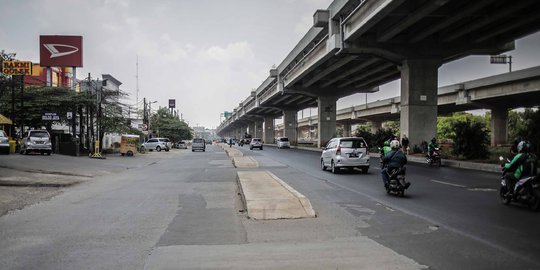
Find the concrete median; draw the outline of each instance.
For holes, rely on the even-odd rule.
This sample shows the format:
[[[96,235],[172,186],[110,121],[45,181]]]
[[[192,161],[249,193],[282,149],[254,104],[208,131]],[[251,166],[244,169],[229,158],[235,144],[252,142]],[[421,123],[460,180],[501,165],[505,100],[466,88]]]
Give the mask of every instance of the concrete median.
[[[255,168],[259,167],[259,165],[257,161],[251,157],[237,156],[233,156],[232,159],[233,165],[237,168]]]
[[[258,220],[277,219],[290,219],[316,217],[316,215],[308,199],[278,178],[278,177],[267,171],[237,171],[239,184],[242,194],[244,203],[247,210],[248,217]]]

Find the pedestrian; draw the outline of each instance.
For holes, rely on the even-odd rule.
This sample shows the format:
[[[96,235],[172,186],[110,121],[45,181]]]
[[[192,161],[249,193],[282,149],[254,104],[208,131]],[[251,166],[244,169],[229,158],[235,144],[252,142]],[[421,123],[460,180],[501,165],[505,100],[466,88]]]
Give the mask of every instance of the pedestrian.
[[[404,153],[409,154],[409,140],[407,136],[405,135],[407,134],[403,134],[403,137],[401,141],[402,148]]]

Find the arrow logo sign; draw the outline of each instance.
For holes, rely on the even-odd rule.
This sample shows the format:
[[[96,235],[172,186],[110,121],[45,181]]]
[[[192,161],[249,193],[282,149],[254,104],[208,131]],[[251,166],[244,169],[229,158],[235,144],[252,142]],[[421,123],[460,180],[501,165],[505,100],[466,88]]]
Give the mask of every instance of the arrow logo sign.
[[[45,67],[82,67],[82,55],[83,49],[82,36],[76,36],[40,35],[39,47],[40,55],[40,66]]]
[[[51,54],[50,58],[54,58],[72,54],[78,52],[79,50],[78,48],[73,46],[62,44],[43,44],[43,45]],[[59,47],[64,47],[74,49],[70,51],[61,52],[56,48]]]

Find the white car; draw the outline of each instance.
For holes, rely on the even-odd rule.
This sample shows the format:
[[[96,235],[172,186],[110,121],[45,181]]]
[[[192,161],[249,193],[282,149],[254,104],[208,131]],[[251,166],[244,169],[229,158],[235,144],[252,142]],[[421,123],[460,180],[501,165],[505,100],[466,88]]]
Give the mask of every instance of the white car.
[[[168,138],[151,138],[142,145],[148,150],[151,151],[155,150],[159,152],[162,150],[169,151],[171,148],[171,144]]]
[[[250,150],[253,150],[253,148],[260,148],[258,149],[263,150],[263,146],[262,141],[260,138],[252,138],[250,144],[249,143],[250,147]]]
[[[9,139],[5,131],[1,130],[0,131],[0,153],[10,154],[9,153],[10,148],[9,143]]]
[[[22,141],[21,145],[20,154],[28,154],[31,152],[36,152],[49,155],[52,153],[52,146],[50,134],[45,130],[29,130],[26,134]]]
[[[196,150],[203,150],[201,151],[205,152],[206,144],[204,139],[200,138],[194,138],[192,144],[192,152],[194,152]]]
[[[332,138],[323,149],[320,160],[321,169],[325,171],[327,167],[331,168],[332,173],[338,173],[341,168],[347,168],[349,169],[360,168],[363,173],[367,173],[370,165],[370,160],[368,146],[364,139],[360,137],[345,137],[341,138]]]
[[[288,138],[286,137],[278,137],[276,140],[277,147],[280,148],[290,148],[290,143]]]

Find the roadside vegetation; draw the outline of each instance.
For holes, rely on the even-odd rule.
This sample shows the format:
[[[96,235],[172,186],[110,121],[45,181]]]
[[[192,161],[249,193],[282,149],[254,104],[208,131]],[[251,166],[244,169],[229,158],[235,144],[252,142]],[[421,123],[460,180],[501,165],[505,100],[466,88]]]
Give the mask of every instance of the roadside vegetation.
[[[490,127],[491,115],[489,112],[484,115],[474,115],[470,113],[464,112],[455,113],[451,115],[438,117],[437,130],[437,139],[441,145],[442,155],[445,158],[461,160],[472,160],[480,162],[498,163],[498,156],[507,156],[512,142],[517,138],[522,138],[531,141],[533,149],[538,156],[540,153],[540,110],[533,108],[527,108],[525,109],[509,111],[508,120],[508,144],[490,147],[490,140],[491,132]],[[400,138],[399,121],[389,121],[384,123],[383,129],[378,130],[374,135],[370,131],[372,126],[366,125],[359,125],[355,131],[355,136],[362,137],[372,146],[371,151],[377,151],[377,147],[383,146],[384,141],[394,135]],[[412,154],[425,154],[428,141],[425,145],[411,145],[410,148]]]

